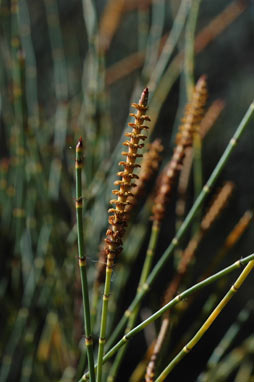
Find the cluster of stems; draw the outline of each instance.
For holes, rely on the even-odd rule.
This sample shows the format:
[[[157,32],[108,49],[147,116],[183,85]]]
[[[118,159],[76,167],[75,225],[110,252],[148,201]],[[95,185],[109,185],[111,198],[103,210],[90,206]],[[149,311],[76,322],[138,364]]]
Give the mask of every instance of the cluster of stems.
[[[166,290],[163,300],[163,305],[165,305],[175,297],[183,279],[195,255],[199,245],[205,234],[210,228],[225,207],[227,202],[233,191],[233,185],[231,182],[227,182],[218,193],[211,206],[202,220],[200,226],[200,230],[196,232],[183,252],[177,268],[177,272]],[[170,324],[171,320],[169,312],[166,312],[163,317],[159,333],[152,351],[149,363],[148,363],[145,376],[146,382],[153,382],[154,380],[156,363],[158,355],[161,350],[163,343],[165,340]]]
[[[107,256],[106,277],[104,291],[100,334],[98,354],[97,373],[97,382],[102,381],[102,364],[111,357],[134,335],[163,314],[184,298],[207,283],[202,281],[180,295],[174,298],[156,313],[135,328],[129,330],[121,340],[104,356],[104,349],[106,329],[109,294],[111,277],[115,256],[120,253],[122,244],[121,240],[126,226],[126,210],[129,205],[128,197],[132,196],[130,191],[132,187],[132,179],[136,177],[133,171],[137,164],[131,159],[141,156],[136,151],[144,145],[139,143],[139,139],[143,139],[141,132],[143,121],[150,119],[145,115],[148,92],[146,88],[138,104],[132,104],[138,110],[138,114],[132,114],[137,122],[129,125],[136,131],[125,134],[132,139],[124,143],[129,148],[128,152],[123,153],[127,158],[126,162],[119,162],[125,169],[117,174],[123,178],[115,183],[121,187],[113,193],[119,197],[110,202],[116,206],[108,211],[112,214],[109,218],[110,227],[107,231],[106,246]],[[187,229],[196,213],[204,201],[230,156],[237,142],[248,123],[253,113],[253,105],[251,105],[214,170],[203,189],[173,240],[156,265],[149,274],[143,285],[141,285],[135,298],[126,312],[116,329],[117,334],[126,322],[128,317],[135,312],[136,307],[140,305],[141,302],[159,273],[174,250]],[[253,260],[253,256],[249,257],[234,264],[234,266],[227,268],[215,276],[210,277],[208,283],[220,278],[241,265]],[[186,142],[189,142],[189,135],[183,134]],[[87,380],[87,373],[80,379],[83,381]],[[182,136],[178,137],[178,142]],[[187,147],[190,145],[186,143]]]

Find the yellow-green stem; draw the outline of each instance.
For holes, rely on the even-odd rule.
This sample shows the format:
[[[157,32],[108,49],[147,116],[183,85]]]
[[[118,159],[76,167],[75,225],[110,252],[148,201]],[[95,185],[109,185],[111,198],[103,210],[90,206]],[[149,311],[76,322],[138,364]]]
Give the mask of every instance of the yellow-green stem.
[[[236,281],[227,293],[208,318],[192,339],[189,342],[177,355],[163,371],[160,375],[154,382],[163,382],[167,376],[181,360],[185,355],[189,353],[198,342],[203,336],[224,308],[241,286],[254,266],[254,259],[247,264],[242,272]]]

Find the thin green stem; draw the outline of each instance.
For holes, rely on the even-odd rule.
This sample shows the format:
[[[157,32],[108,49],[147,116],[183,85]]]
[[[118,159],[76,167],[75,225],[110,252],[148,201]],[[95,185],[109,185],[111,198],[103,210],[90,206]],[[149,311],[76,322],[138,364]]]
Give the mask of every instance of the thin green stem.
[[[194,76],[194,67],[195,45],[195,33],[198,17],[201,0],[193,0],[186,28],[185,39],[184,64],[184,75],[186,88],[187,98],[189,102],[192,97],[195,83]],[[202,189],[203,184],[202,173],[202,141],[199,132],[194,133],[193,146],[193,166],[194,193],[196,198],[199,195]],[[196,217],[194,227],[194,232],[196,232],[201,218],[201,208]]]
[[[110,287],[112,272],[112,268],[107,267],[106,272],[106,277],[105,282],[103,299],[102,312],[99,343],[98,353],[97,372],[97,376],[96,380],[97,382],[101,382],[102,376],[102,369],[103,361],[104,349],[106,333],[107,322],[108,310],[108,303],[109,299]]]
[[[251,311],[253,311],[254,306],[253,303],[249,303],[245,308],[241,310],[236,320],[230,327],[227,331],[222,339],[213,351],[207,363],[209,370],[217,366],[221,358],[225,353],[232,343],[233,341],[236,337],[244,323],[249,319]]]
[[[224,308],[241,286],[253,268],[254,266],[254,260],[251,260],[246,266],[234,284],[227,293],[210,315],[205,322],[194,336],[188,343],[176,356],[170,363],[163,371],[155,381],[156,382],[160,382],[164,381],[167,376],[174,368],[184,357],[184,356],[188,354],[199,341],[203,336]]]
[[[182,0],[180,5],[172,27],[171,31],[163,48],[162,52],[156,65],[153,71],[148,85],[151,96],[152,99],[153,94],[159,83],[175,49],[183,28],[185,24],[186,18],[188,14],[191,2],[188,0]]]
[[[78,241],[78,245],[79,261],[81,281],[82,290],[84,321],[84,327],[85,331],[87,352],[89,372],[90,376],[90,381],[95,382],[94,358],[93,353],[93,342],[91,330],[90,308],[89,303],[88,286],[86,268],[86,260],[84,248],[83,225],[82,210],[83,212],[82,185],[82,180],[81,173],[83,166],[83,146],[82,139],[80,138],[76,147],[76,210],[77,223]]]
[[[194,86],[194,66],[195,44],[195,33],[198,16],[201,0],[193,0],[186,28],[185,39],[185,51],[184,68],[184,72],[186,84],[187,97],[189,101],[192,97]]]
[[[233,264],[202,281],[189,288],[177,296],[152,315],[147,319],[131,330],[130,332],[123,336],[121,340],[107,352],[103,358],[103,362],[107,361],[129,340],[161,316],[170,309],[171,309],[180,302],[185,299],[189,297],[194,293],[209,285],[214,282],[216,282],[229,274],[233,271],[242,267],[251,262],[254,263],[254,253],[248,256],[237,261]],[[88,375],[87,373],[82,376],[79,382],[87,381]],[[246,276],[247,277],[246,270],[245,272]],[[237,286],[240,284],[234,284]]]
[[[169,246],[165,251],[158,262],[150,273],[148,278],[142,288],[137,294],[112,334],[108,342],[108,346],[111,347],[123,329],[131,313],[135,308],[143,299],[149,291],[152,284],[156,279],[171,255],[172,254],[187,230],[190,226],[193,219],[202,204],[207,197],[215,182],[225,166],[238,141],[254,114],[254,104],[252,102],[230,141],[216,166],[199,196],[196,200],[181,226]]]
[[[149,274],[154,256],[159,236],[160,228],[160,224],[156,221],[154,221],[149,242],[144,264],[142,270],[139,283],[139,288],[141,288],[145,282]],[[118,353],[115,360],[113,365],[109,376],[107,382],[114,382],[126,352],[128,344],[126,344]],[[127,334],[134,326],[136,322],[140,307],[139,303],[135,308],[130,317],[126,329]]]

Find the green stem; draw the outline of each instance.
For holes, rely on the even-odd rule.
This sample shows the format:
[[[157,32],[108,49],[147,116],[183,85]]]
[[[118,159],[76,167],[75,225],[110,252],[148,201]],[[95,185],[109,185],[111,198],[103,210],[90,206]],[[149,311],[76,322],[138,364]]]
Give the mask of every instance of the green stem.
[[[151,272],[147,280],[144,284],[142,288],[137,294],[112,334],[108,342],[108,346],[111,347],[123,329],[130,315],[138,304],[140,303],[149,291],[152,284],[156,279],[160,272],[164,267],[170,256],[172,254],[189,227],[194,217],[202,204],[211,190],[216,180],[222,171],[230,157],[230,156],[243,132],[253,116],[254,112],[254,102],[249,107],[247,111],[239,125],[216,166],[199,196],[196,200],[173,240]]]
[[[220,360],[232,343],[233,341],[236,337],[244,323],[249,319],[251,311],[253,310],[254,305],[250,303],[245,307],[245,308],[241,310],[236,320],[227,331],[226,333],[209,358],[207,363],[209,370],[216,367],[218,364]]]
[[[152,229],[150,239],[148,247],[146,254],[145,260],[141,274],[139,284],[139,288],[141,288],[145,282],[149,274],[154,256],[159,236],[160,228],[160,224],[156,221],[153,222]],[[126,344],[118,353],[115,360],[113,365],[109,376],[107,382],[114,382],[122,362],[126,352],[128,344]],[[133,328],[136,322],[140,307],[139,303],[135,308],[129,319],[126,330],[126,334]]]
[[[169,36],[166,41],[161,54],[157,63],[152,73],[148,86],[150,92],[150,96],[152,99],[153,94],[159,83],[175,49],[185,23],[186,19],[190,6],[190,0],[182,0],[180,5],[176,16]],[[177,74],[178,75],[179,71]]]
[[[113,347],[107,352],[103,358],[103,363],[107,361],[129,340],[141,331],[151,323],[160,317],[166,312],[171,309],[180,302],[190,296],[194,293],[211,284],[212,283],[217,281],[226,276],[233,271],[251,262],[254,263],[254,253],[248,256],[237,261],[230,266],[200,282],[189,288],[177,296],[152,315],[147,319],[131,330],[130,332],[123,336],[121,340]],[[87,381],[88,375],[89,374],[85,373],[79,382]]]
[[[195,45],[195,33],[201,0],[193,0],[186,28],[185,39],[184,66],[184,76],[185,80],[187,97],[188,101],[190,101],[192,97],[195,83],[194,76],[194,67]],[[194,133],[193,146],[193,164],[194,190],[195,198],[199,195],[202,189],[203,182],[202,175],[202,141],[199,132]],[[201,217],[201,208],[196,217],[194,227],[194,234],[197,230]]]
[[[235,294],[241,286],[254,266],[254,260],[251,260],[246,266],[238,278],[235,283],[230,289],[205,322],[195,335],[181,351],[177,355],[163,371],[155,381],[156,382],[163,382],[167,376],[174,368],[184,357],[184,356],[190,352],[203,336],[212,324],[223,309]]]
[[[95,382],[94,358],[93,353],[93,342],[91,332],[90,311],[88,290],[88,286],[86,270],[86,259],[84,249],[83,224],[82,213],[83,209],[82,188],[82,182],[81,173],[83,166],[83,146],[82,139],[80,138],[76,147],[76,211],[77,223],[78,241],[78,245],[79,261],[81,282],[82,290],[84,321],[84,327],[85,331],[87,352],[89,372],[90,376],[90,381]]]
[[[189,101],[192,97],[194,86],[194,66],[195,44],[195,33],[198,16],[201,0],[193,0],[186,28],[185,39],[186,43],[185,44],[185,53],[184,66],[184,70],[186,85],[187,97]]]
[[[103,299],[102,312],[99,343],[98,353],[97,372],[97,376],[96,380],[97,382],[101,382],[102,376],[102,369],[103,361],[104,349],[106,333],[107,322],[108,310],[108,304],[109,300],[110,288],[112,272],[112,268],[107,267],[106,270],[106,277],[105,282]]]

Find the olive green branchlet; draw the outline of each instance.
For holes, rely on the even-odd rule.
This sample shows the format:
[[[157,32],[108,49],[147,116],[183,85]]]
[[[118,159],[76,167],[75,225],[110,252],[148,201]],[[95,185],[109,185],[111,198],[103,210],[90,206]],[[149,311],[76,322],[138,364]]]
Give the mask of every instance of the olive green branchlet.
[[[93,342],[91,330],[90,314],[90,310],[88,288],[87,276],[86,269],[86,259],[84,247],[83,224],[83,219],[82,215],[83,209],[82,184],[82,175],[81,177],[83,166],[83,142],[81,137],[76,146],[76,160],[75,164],[76,174],[76,214],[77,222],[78,242],[78,246],[79,262],[81,282],[83,302],[84,324],[85,334],[86,338],[85,341],[87,349],[88,365],[89,369],[90,381],[95,382],[94,358],[93,353]]]

